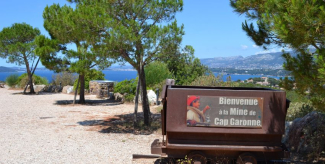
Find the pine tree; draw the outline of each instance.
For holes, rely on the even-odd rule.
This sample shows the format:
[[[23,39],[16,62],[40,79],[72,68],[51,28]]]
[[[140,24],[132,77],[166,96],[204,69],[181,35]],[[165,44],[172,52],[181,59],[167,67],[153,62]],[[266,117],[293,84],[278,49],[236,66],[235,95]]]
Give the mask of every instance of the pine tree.
[[[286,47],[293,49],[297,54],[296,56],[292,56],[288,53],[284,53],[283,56],[285,59],[284,68],[289,71],[290,71],[293,78],[287,80],[291,80],[291,83],[295,83],[296,91],[303,95],[307,95],[313,103],[314,106],[319,110],[325,111],[325,80],[324,73],[325,67],[324,63],[325,49],[325,37],[324,33],[325,29],[325,2],[322,0],[306,0],[302,1],[298,0],[294,0],[290,1],[286,0],[269,0],[265,1],[255,0],[230,0],[232,8],[234,6],[235,11],[241,14],[245,14],[249,19],[256,20],[258,26],[255,30],[253,23],[249,24],[246,22],[242,24],[243,29],[247,34],[256,44],[267,48],[271,45]]]
[[[97,42],[96,49],[103,54],[116,57],[120,61],[127,62],[137,70],[141,86],[142,106],[144,114],[144,121],[145,125],[150,126],[150,110],[147,95],[144,67],[151,62],[156,60],[160,51],[163,49],[169,49],[171,44],[175,45],[175,43],[180,44],[183,33],[183,26],[178,27],[175,17],[176,12],[181,11],[183,4],[182,0],[112,0],[108,1],[104,0],[93,1],[89,0],[70,0],[77,3],[77,7],[84,8],[96,8],[97,13],[92,15],[93,17],[87,21],[89,21],[88,27],[92,29],[98,29],[101,31],[100,35],[96,35],[101,39]],[[103,21],[92,23],[96,20],[103,19]],[[162,23],[167,23],[170,22],[172,23],[162,25]],[[87,41],[94,41],[90,39]]]
[[[33,86],[32,75],[32,71],[37,67],[36,63],[34,67],[34,62],[37,56],[35,55],[34,50],[37,47],[34,41],[36,36],[40,35],[39,29],[33,27],[25,23],[16,23],[9,27],[3,28],[0,34],[0,57],[7,59],[7,62],[12,63],[19,65],[25,65],[28,76],[30,89],[30,93],[35,93]],[[25,94],[25,89],[24,92]]]
[[[95,8],[83,8],[82,6],[78,6],[74,9],[68,5],[61,6],[58,4],[54,4],[46,7],[43,12],[44,24],[45,29],[49,32],[51,39],[42,36],[38,38],[38,44],[40,47],[37,51],[43,63],[47,68],[58,71],[58,72],[67,69],[71,72],[75,72],[79,74],[80,88],[80,96],[79,103],[85,103],[84,91],[85,87],[85,75],[96,66],[101,69],[109,67],[112,62],[107,56],[103,56],[93,50],[94,44],[99,40],[94,40],[98,35],[101,32],[97,29],[88,27],[94,27],[101,24],[100,22],[89,22],[91,16],[97,13]],[[77,49],[72,48],[68,49],[65,47],[70,44],[73,44]],[[62,52],[63,56],[58,53]]]

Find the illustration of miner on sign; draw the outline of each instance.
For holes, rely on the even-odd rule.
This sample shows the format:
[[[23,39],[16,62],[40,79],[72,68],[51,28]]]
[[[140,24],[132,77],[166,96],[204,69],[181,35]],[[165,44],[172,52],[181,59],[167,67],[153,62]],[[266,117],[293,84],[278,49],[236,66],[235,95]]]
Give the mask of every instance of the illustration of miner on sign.
[[[187,95],[187,114],[186,112],[187,117],[186,120],[187,126],[199,126],[222,127],[235,127],[258,128],[262,128],[263,118],[263,97],[248,97],[226,96],[209,96]],[[204,107],[204,109],[201,108]]]
[[[207,118],[206,118],[205,114],[210,108],[209,104],[208,106],[207,104],[203,110],[200,110],[200,97],[198,96],[188,96],[187,101],[187,125],[194,126],[198,124],[204,125],[204,122],[205,124]]]

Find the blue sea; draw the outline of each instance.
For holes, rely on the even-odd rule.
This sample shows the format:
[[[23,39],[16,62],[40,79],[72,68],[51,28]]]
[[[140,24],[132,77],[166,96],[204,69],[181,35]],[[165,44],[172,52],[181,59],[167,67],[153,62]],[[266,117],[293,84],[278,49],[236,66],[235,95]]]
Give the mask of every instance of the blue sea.
[[[135,71],[120,71],[104,70],[103,72],[105,75],[105,79],[107,80],[120,82],[120,81],[133,79],[136,78],[137,74],[137,72]],[[266,75],[250,75],[244,74],[246,75],[236,74],[228,74],[224,75],[221,76],[223,76],[223,80],[226,81],[227,77],[230,76],[232,81],[243,80],[256,77],[263,77]],[[36,70],[35,73],[36,75],[47,78],[50,83],[52,81],[52,77],[55,73],[53,71],[45,70]],[[26,72],[0,72],[0,81],[5,81],[6,77],[12,74],[16,74],[20,75]],[[279,79],[279,77],[271,76],[267,76],[274,78]],[[214,73],[215,76],[218,76],[218,73]]]

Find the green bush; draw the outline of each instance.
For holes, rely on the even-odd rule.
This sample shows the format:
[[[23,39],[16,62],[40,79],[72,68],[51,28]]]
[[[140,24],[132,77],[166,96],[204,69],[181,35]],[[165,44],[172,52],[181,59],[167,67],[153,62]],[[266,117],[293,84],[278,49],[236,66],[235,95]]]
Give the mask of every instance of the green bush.
[[[137,81],[136,79],[133,79],[129,80],[125,80],[117,83],[114,87],[114,93],[119,93],[123,94],[128,93],[126,94],[131,94],[135,95],[137,85]]]
[[[297,118],[301,118],[308,114],[309,113],[315,110],[310,103],[296,102],[292,102],[294,103],[290,103],[290,106],[287,111],[286,121],[292,121]]]
[[[125,101],[128,102],[133,102],[135,95],[131,94],[127,94],[125,97]]]
[[[39,76],[34,74],[32,78],[33,78],[33,83],[36,85],[48,85],[48,80],[46,78],[42,77]],[[22,75],[18,77],[18,84],[20,88],[24,88],[27,84],[29,82],[27,73],[26,73],[22,74]]]
[[[52,83],[53,85],[57,85],[58,86],[61,82],[61,86],[74,85],[74,83],[78,77],[76,74],[67,72],[63,72],[56,74],[52,75]]]
[[[105,74],[102,73],[102,71],[98,71],[98,70],[93,69],[88,72],[86,74],[84,80],[85,78],[85,88],[83,89],[89,89],[89,82],[92,80],[105,80]],[[75,90],[77,86],[78,78],[77,78],[74,83],[73,86],[74,86],[74,90]],[[80,83],[79,85],[78,94],[80,91]]]
[[[148,88],[154,88],[154,90],[156,86],[155,85],[159,84],[163,81],[165,82],[166,79],[172,78],[173,75],[172,74],[168,69],[167,64],[160,62],[153,62],[146,66],[144,70],[145,70],[146,82]]]
[[[7,80],[5,80],[7,85],[12,88],[16,86],[18,84],[18,80],[19,76],[18,74],[13,74],[9,75],[6,79]]]
[[[204,75],[197,78],[189,85],[194,86],[216,86],[214,87],[220,86],[222,85],[222,81],[220,76],[217,77],[211,73],[212,74],[206,75]]]

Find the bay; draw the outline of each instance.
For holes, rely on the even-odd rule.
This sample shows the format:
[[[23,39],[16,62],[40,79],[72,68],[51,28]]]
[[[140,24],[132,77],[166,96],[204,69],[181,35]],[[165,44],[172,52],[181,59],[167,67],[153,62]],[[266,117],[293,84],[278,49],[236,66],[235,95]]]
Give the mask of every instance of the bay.
[[[103,70],[105,71],[101,71],[105,74],[105,79],[107,80],[120,82],[120,81],[133,79],[136,78],[137,74],[137,72],[135,71],[121,71]],[[43,77],[45,77],[50,83],[52,80],[52,76],[56,74],[55,72],[47,70],[36,70],[34,74]],[[26,72],[0,72],[0,81],[5,81],[5,80],[9,75],[14,74],[21,75]]]
[[[131,70],[124,71],[104,70],[105,71],[101,71],[105,74],[105,79],[107,80],[120,82],[120,81],[133,79],[137,77],[137,72],[135,71],[129,71]],[[239,74],[225,74],[221,76],[223,77],[223,81],[226,81],[228,76],[230,76],[232,81],[242,80],[246,80],[250,78],[260,77],[264,77],[267,75],[259,75]],[[36,69],[35,74],[39,76],[44,77],[50,82],[52,81],[52,77],[55,73],[55,72],[48,70],[37,70]],[[12,74],[16,74],[20,75],[26,72],[0,72],[0,81],[5,81],[5,80],[8,76]],[[273,76],[266,76],[272,78],[279,79],[279,77]],[[214,73],[215,76],[217,76],[220,74],[218,73]]]
[[[250,78],[256,78],[265,77],[274,78],[278,80],[282,77],[280,77],[267,75],[258,75],[242,74],[225,74],[223,75],[218,73],[214,73],[215,76],[221,75],[223,77],[223,81],[227,81],[227,77],[229,77],[230,76],[232,81],[243,80],[241,81],[249,79]]]

